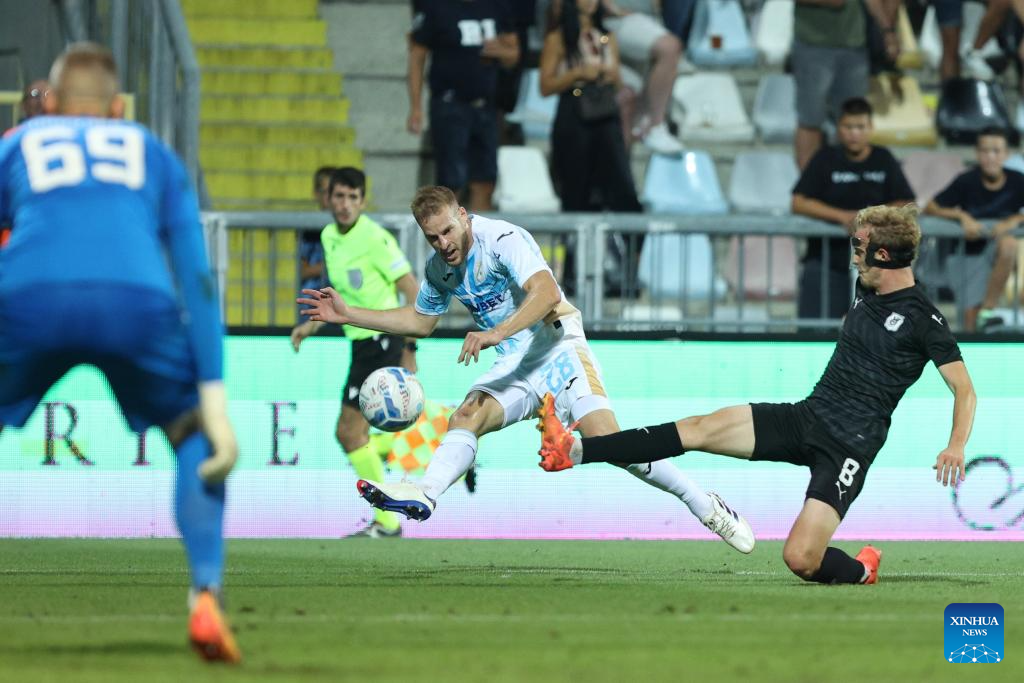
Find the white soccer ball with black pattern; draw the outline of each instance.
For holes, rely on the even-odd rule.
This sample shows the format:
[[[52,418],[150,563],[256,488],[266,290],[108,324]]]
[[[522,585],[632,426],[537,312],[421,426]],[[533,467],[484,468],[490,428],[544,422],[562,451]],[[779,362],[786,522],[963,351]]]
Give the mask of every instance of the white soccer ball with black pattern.
[[[407,428],[416,422],[424,407],[424,392],[421,384],[414,374],[401,367],[383,367],[370,374],[361,386],[359,394],[359,406],[363,415],[371,426],[386,432],[396,432]]]

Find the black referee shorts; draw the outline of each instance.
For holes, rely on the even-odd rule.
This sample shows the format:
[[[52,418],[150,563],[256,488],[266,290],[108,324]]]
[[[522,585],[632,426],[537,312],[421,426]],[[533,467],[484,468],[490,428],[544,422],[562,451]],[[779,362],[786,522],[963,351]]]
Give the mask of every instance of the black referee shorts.
[[[346,383],[343,390],[342,403],[358,408],[358,398],[361,385],[371,373],[380,368],[400,365],[405,339],[399,336],[383,334],[352,342],[352,358]]]
[[[828,433],[824,425],[815,415],[805,400],[797,403],[751,403],[755,440],[755,445],[751,460],[785,462],[808,467],[812,473],[805,497],[822,501],[833,507],[842,519],[862,489],[868,469],[876,453],[858,453]]]

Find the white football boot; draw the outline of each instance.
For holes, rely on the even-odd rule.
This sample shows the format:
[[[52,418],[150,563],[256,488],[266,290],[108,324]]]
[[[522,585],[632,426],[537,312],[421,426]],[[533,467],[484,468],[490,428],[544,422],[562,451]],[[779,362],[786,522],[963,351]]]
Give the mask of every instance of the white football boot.
[[[711,513],[701,520],[702,524],[710,530],[720,536],[724,541],[737,550],[748,555],[753,551],[755,544],[755,539],[752,529],[743,517],[727,506],[720,496],[715,493],[708,493],[713,509]]]
[[[373,506],[380,509],[400,513],[410,519],[422,521],[430,517],[435,507],[435,502],[428,498],[420,488],[414,484],[404,482],[394,483],[384,483],[360,479],[357,483],[357,489],[362,497]]]

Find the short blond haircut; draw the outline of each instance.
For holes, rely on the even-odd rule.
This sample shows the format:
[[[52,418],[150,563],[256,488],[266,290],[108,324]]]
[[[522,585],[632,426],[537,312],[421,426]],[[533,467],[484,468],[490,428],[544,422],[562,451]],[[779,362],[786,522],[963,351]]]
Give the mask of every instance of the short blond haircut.
[[[912,250],[916,252],[921,240],[921,231],[917,221],[918,207],[912,203],[901,207],[883,205],[867,207],[858,212],[855,221],[855,228],[868,227],[871,231],[871,242],[881,247],[893,250]]]
[[[117,67],[112,52],[105,47],[96,43],[84,41],[72,44],[57,58],[51,68],[49,82],[60,99],[90,99],[106,102],[112,101],[119,91]]]
[[[419,189],[416,193],[411,203],[411,210],[418,224],[422,224],[426,219],[446,211],[454,211],[460,206],[457,197],[449,188],[441,186],[427,186]]]

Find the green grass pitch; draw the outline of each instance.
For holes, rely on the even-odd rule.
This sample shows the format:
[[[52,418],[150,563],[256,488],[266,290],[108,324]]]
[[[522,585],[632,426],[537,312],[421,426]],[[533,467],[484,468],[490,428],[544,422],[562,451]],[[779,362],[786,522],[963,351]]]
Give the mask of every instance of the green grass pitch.
[[[245,658],[240,668],[204,665],[185,646],[187,576],[179,543],[163,540],[0,540],[0,681],[162,682],[245,681],[653,681],[744,682],[1024,681],[1024,543],[883,543],[882,581],[876,586],[821,586],[799,582],[781,563],[781,543],[764,542],[747,558],[715,542],[628,542],[333,540],[229,541],[227,608]],[[998,602],[1005,608],[1006,658],[1000,665],[952,665],[943,660],[943,610],[950,602]],[[855,553],[860,543],[837,543]]]

